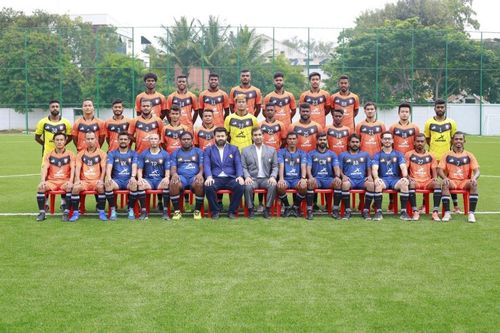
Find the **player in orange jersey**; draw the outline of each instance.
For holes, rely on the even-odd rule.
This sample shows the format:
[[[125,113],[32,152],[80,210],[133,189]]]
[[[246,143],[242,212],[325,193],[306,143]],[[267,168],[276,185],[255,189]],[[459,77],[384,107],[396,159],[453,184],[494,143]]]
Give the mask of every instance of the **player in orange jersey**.
[[[285,141],[287,133],[287,128],[282,122],[275,119],[275,111],[273,105],[266,105],[264,112],[265,120],[259,123],[259,127],[261,128],[263,135],[263,144],[270,146],[276,149],[277,151],[284,146]]]
[[[137,152],[139,154],[146,150],[150,148],[150,143],[149,136],[154,133],[160,135],[163,131],[164,124],[162,120],[152,114],[152,106],[151,101],[147,100],[143,100],[141,103],[141,115],[133,119],[130,124],[128,132],[132,139],[135,143],[135,149]]]
[[[85,191],[97,191],[97,208],[99,212],[99,219],[103,221],[107,221],[107,217],[105,211],[104,212],[106,198],[104,190],[104,179],[106,172],[106,163],[107,155],[98,147],[95,132],[89,132],[85,134],[86,148],[78,153],[76,160],[75,181],[72,191],[72,196],[71,198],[73,210],[73,215],[69,221],[74,222],[79,219],[79,212],[80,192]]]
[[[203,150],[207,147],[211,145],[215,144],[214,131],[216,127],[213,122],[213,109],[204,109],[201,114],[202,120],[202,125],[195,130],[193,141],[194,145],[199,148]]]
[[[267,105],[273,105],[275,109],[275,118],[280,121],[286,126],[290,124],[296,112],[296,103],[294,95],[284,89],[284,76],[282,72],[277,72],[274,75],[273,83],[274,81],[275,90],[265,96],[264,101],[264,107],[267,107]],[[314,149],[314,145],[312,149]]]
[[[355,132],[361,137],[361,150],[368,152],[371,158],[378,152],[382,149],[381,133],[385,131],[385,125],[380,121],[376,120],[376,111],[377,111],[375,103],[371,102],[367,102],[364,107],[364,111],[367,118],[358,124],[357,124]]]
[[[261,110],[262,98],[261,90],[255,86],[251,85],[251,72],[247,69],[243,69],[240,73],[240,85],[234,87],[230,90],[229,99],[230,109],[232,113],[236,112],[236,107],[235,98],[237,95],[244,94],[246,97],[247,104],[247,108],[248,112],[257,118]]]
[[[164,126],[162,133],[161,138],[162,145],[167,152],[171,154],[177,149],[181,148],[181,134],[186,131],[189,131],[188,128],[180,123],[180,106],[173,104],[170,110],[170,124]]]
[[[167,101],[167,113],[169,113],[171,109],[174,104],[178,105],[181,109],[180,123],[186,126],[191,133],[193,133],[193,125],[196,121],[198,114],[198,109],[199,109],[197,96],[188,90],[187,85],[188,87],[187,76],[183,75],[179,75],[176,80],[177,90],[168,96]]]
[[[342,125],[343,113],[345,112],[341,109],[337,109],[332,111],[333,121],[333,125],[329,125],[326,129],[327,136],[329,149],[334,152],[338,156],[343,152],[347,151],[348,145],[348,139],[351,133],[349,127]]]
[[[339,78],[338,83],[339,91],[331,95],[330,100],[330,104],[332,109],[344,109],[344,114],[343,125],[348,126],[352,132],[354,132],[355,126],[355,119],[358,113],[359,109],[359,97],[355,94],[350,91],[350,87],[349,78],[347,75],[343,75]]]
[[[311,119],[319,124],[324,128],[326,127],[326,117],[329,112],[331,108],[330,103],[330,97],[329,93],[324,90],[320,89],[321,77],[320,73],[316,72],[313,72],[309,74],[310,89],[302,93],[299,99],[299,104],[306,102],[311,105]]]
[[[156,84],[158,79],[156,74],[152,73],[147,73],[144,77],[145,91],[137,95],[135,101],[135,105],[136,115],[140,116],[142,111],[141,104],[143,100],[147,100],[151,101],[153,115],[154,115],[163,119],[166,115],[166,99],[164,95],[156,91]]]
[[[289,131],[297,133],[297,148],[307,153],[315,149],[317,141],[317,134],[323,131],[322,127],[317,123],[310,120],[311,109],[309,103],[302,103],[300,106],[300,120],[294,123],[289,127]]]
[[[201,93],[199,97],[199,115],[202,119],[202,110],[210,108],[213,112],[213,122],[217,128],[219,126],[224,126],[224,120],[229,114],[229,98],[226,92],[220,89],[219,88],[219,75],[215,73],[210,73],[208,80],[209,84],[209,88]]]
[[[411,112],[411,108],[410,104],[406,103],[401,103],[398,108],[399,121],[391,126],[389,130],[394,136],[394,149],[404,154],[413,149],[416,136],[420,133],[418,126],[410,121]]]
[[[433,221],[440,221],[438,213],[442,193],[441,186],[437,177],[437,170],[438,162],[434,155],[425,149],[426,141],[425,135],[422,133],[416,134],[414,145],[414,150],[409,151],[405,154],[405,158],[408,170],[408,178],[410,182],[409,187],[409,198],[413,211],[413,220],[419,220],[420,213],[416,205],[416,189],[434,190],[433,197],[434,203],[432,217]]]
[[[72,138],[78,152],[85,149],[86,145],[85,134],[89,132],[93,132],[96,133],[98,147],[101,147],[105,140],[106,134],[106,127],[104,121],[95,117],[94,110],[94,106],[92,100],[87,99],[83,101],[82,108],[83,116],[76,120],[72,128]]]
[[[438,174],[443,180],[443,193],[442,200],[445,212],[442,221],[446,222],[451,219],[450,208],[450,189],[466,190],[470,192],[469,199],[469,208],[468,222],[472,223],[476,222],[475,216],[475,212],[478,200],[478,186],[477,181],[480,175],[479,165],[474,155],[464,149],[465,139],[465,133],[458,131],[452,136],[452,150],[444,154],[438,166]]]
[[[71,192],[73,184],[75,165],[75,155],[70,151],[65,148],[68,136],[63,132],[59,132],[53,135],[53,140],[55,145],[55,149],[47,153],[42,164],[41,181],[37,189],[37,200],[39,211],[36,221],[43,221],[46,217],[45,203],[46,199],[46,192],[51,191],[62,190],[66,192],[62,197],[63,221],[68,221],[69,205],[71,198]]]
[[[115,150],[119,148],[118,139],[119,133],[123,132],[127,132],[130,125],[131,120],[123,115],[123,102],[120,98],[113,101],[112,106],[113,116],[105,121],[105,127],[107,132],[106,136],[106,140],[108,145],[108,152]]]

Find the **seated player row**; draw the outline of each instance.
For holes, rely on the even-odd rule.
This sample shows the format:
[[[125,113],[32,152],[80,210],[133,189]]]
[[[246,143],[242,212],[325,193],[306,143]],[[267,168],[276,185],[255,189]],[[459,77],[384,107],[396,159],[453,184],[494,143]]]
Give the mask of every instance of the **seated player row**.
[[[257,127],[252,129],[253,144],[243,150],[241,155],[236,146],[227,143],[227,130],[221,126],[214,131],[216,144],[208,147],[203,151],[193,146],[193,134],[185,131],[181,136],[182,147],[170,155],[160,147],[158,134],[149,135],[150,148],[139,155],[129,148],[130,140],[127,132],[119,133],[119,148],[107,155],[97,147],[95,132],[86,133],[85,138],[87,147],[75,156],[65,148],[66,135],[60,132],[53,137],[57,148],[45,158],[42,170],[42,181],[39,186],[37,198],[40,212],[37,220],[45,220],[45,192],[52,190],[62,190],[67,193],[63,205],[63,220],[76,221],[79,217],[78,208],[81,191],[96,191],[100,220],[108,220],[104,210],[106,198],[111,209],[110,219],[116,219],[114,190],[130,189],[129,208],[129,219],[135,219],[133,207],[138,198],[141,208],[140,220],[148,217],[145,205],[146,190],[161,190],[166,208],[171,198],[174,209],[174,219],[182,218],[179,206],[180,195],[183,189],[191,189],[197,198],[193,217],[199,220],[205,192],[208,199],[213,220],[219,218],[220,210],[215,193],[220,189],[232,190],[228,218],[234,218],[244,192],[247,206],[253,218],[253,192],[255,188],[264,188],[268,191],[264,218],[270,218],[270,210],[277,192],[285,207],[284,217],[297,216],[300,203],[306,196],[307,204],[307,219],[313,219],[312,206],[315,188],[335,189],[333,217],[339,218],[339,204],[343,197],[346,210],[344,218],[348,219],[351,215],[349,189],[366,189],[366,202],[363,217],[370,220],[369,208],[373,199],[375,203],[375,220],[382,219],[381,206],[383,188],[400,190],[401,204],[401,218],[407,221],[406,203],[410,196],[414,218],[418,219],[414,188],[433,188],[435,201],[432,219],[439,220],[437,212],[441,195],[441,186],[437,180],[437,173],[442,179],[444,211],[443,221],[449,220],[449,189],[462,188],[470,190],[471,212],[468,221],[474,220],[474,212],[477,201],[477,179],[479,175],[479,168],[473,155],[464,151],[465,135],[460,132],[454,133],[452,150],[442,158],[438,167],[436,159],[425,151],[425,137],[418,134],[414,150],[407,153],[406,160],[401,153],[393,150],[393,135],[389,132],[382,133],[383,148],[371,159],[367,153],[359,150],[360,137],[353,133],[349,138],[349,149],[338,156],[328,149],[326,133],[318,133],[316,148],[308,154],[297,148],[297,135],[294,131],[287,134],[287,146],[278,152],[262,143],[262,130]],[[293,207],[289,206],[286,189],[295,189]],[[164,208],[162,217],[169,220],[168,209]],[[73,215],[69,218],[69,201],[73,209]],[[408,175],[407,163],[411,171]]]

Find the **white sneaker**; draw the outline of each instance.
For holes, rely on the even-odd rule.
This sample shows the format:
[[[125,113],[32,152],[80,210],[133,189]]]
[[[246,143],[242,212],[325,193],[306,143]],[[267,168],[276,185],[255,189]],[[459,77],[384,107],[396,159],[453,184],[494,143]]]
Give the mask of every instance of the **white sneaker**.
[[[441,222],[447,222],[451,220],[451,214],[448,210],[447,212],[445,212],[441,220],[443,221]]]
[[[468,222],[471,223],[475,223],[476,221],[475,214],[473,212],[469,212],[468,217]]]

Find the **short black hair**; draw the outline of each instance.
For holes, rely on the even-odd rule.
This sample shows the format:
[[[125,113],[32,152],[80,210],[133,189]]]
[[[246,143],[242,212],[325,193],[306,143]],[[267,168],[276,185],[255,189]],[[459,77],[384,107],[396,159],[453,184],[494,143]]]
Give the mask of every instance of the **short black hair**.
[[[157,75],[151,72],[146,74],[145,74],[143,79],[144,81],[144,82],[148,79],[154,79],[155,83],[158,79]]]
[[[170,111],[179,111],[179,112],[181,111],[181,107],[179,105],[175,104],[173,104],[170,109]]]
[[[348,138],[348,142],[349,142],[353,139],[351,138],[355,138],[359,140],[360,141],[361,141],[361,137],[357,134],[355,133],[351,133],[353,134],[350,134]]]
[[[284,76],[285,75],[281,72],[276,72],[273,77],[275,79],[279,77],[283,78]]]
[[[227,136],[227,132],[226,128],[222,127],[216,127],[214,130],[214,135],[216,135],[216,133],[225,133]]]
[[[64,136],[65,140],[67,139],[67,134],[64,132],[58,132],[53,135],[53,139],[54,141],[56,137],[59,136]]]
[[[240,75],[242,73],[248,73],[246,72],[250,73],[250,70],[248,69],[243,69],[240,71]]]
[[[287,134],[286,138],[288,139],[290,136],[294,136],[297,137],[297,133],[293,131],[289,131]]]
[[[311,104],[307,102],[303,102],[305,103],[302,103],[299,105],[300,109],[310,109],[311,105]]]
[[[120,133],[119,131],[118,137],[122,136],[126,136],[130,138],[130,137],[129,133],[125,131],[121,131]]]
[[[436,99],[434,103],[435,107],[437,105],[441,105],[446,104],[446,101],[443,99]]]
[[[187,80],[187,76],[183,74],[179,75],[175,78],[178,80],[178,79],[182,79],[183,78]]]
[[[403,102],[405,103],[401,103],[398,108],[398,113],[400,112],[401,108],[407,107],[407,109],[408,107],[411,113],[412,110],[411,105],[409,103]]]
[[[49,106],[52,104],[56,103],[60,105],[60,101],[55,99],[49,101]]]
[[[219,78],[219,75],[216,73],[210,73],[208,78],[210,79],[210,78],[214,77]]]
[[[181,133],[180,138],[181,140],[182,138],[182,137],[186,135],[190,136],[191,139],[193,139],[193,134],[189,131],[185,131]]]
[[[377,109],[377,107],[375,103],[371,101],[369,101],[365,103],[364,108],[366,108],[368,106],[374,106],[375,109]]]
[[[343,115],[344,114],[344,110],[342,109],[335,109],[334,108],[333,113],[337,112],[342,114]]]
[[[321,78],[321,74],[317,72],[312,72],[308,75],[308,79],[310,80],[313,78],[311,77],[318,76],[320,80]]]
[[[343,79],[345,79],[349,80],[349,77],[346,75],[342,75],[339,77],[339,81]]]
[[[112,106],[114,106],[116,104],[123,104],[123,101],[120,99],[116,99],[112,102]]]

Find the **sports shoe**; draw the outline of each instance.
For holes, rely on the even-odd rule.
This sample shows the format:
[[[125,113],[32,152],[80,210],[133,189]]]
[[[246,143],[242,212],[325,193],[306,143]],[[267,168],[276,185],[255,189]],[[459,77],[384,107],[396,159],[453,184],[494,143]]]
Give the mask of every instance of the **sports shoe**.
[[[104,221],[108,221],[107,215],[106,215],[105,211],[99,211],[98,216],[99,220]]]
[[[264,208],[263,204],[259,203],[258,208],[257,206],[257,211],[258,213],[262,213],[263,212],[265,207]]]
[[[147,220],[148,218],[148,214],[146,210],[141,210],[141,213],[139,217],[139,220]]]
[[[412,220],[415,221],[419,221],[420,219],[420,213],[417,209],[417,211],[414,211],[413,214]]]
[[[373,221],[381,221],[383,218],[382,212],[381,211],[377,211],[374,216],[373,219]]]
[[[79,211],[77,210],[75,211],[74,211],[72,216],[69,220],[69,222],[76,222],[79,218]]]
[[[451,220],[451,214],[448,210],[447,212],[445,212],[442,218],[442,222],[447,222]]]
[[[340,219],[340,215],[338,209],[334,209],[331,216],[335,219],[338,220]]]
[[[173,220],[180,220],[182,218],[182,214],[180,210],[176,210],[175,212],[174,210],[174,213],[172,217]]]
[[[308,209],[307,211],[306,218],[308,220],[313,220],[313,211]]]
[[[425,206],[423,205],[418,208],[418,212],[421,214],[425,214]]]
[[[350,210],[346,210],[343,217],[341,218],[344,220],[349,220],[351,218],[351,214],[352,214]]]
[[[36,221],[44,221],[46,218],[46,213],[44,212],[40,212],[37,216]]]
[[[130,208],[128,211],[128,219],[131,220],[135,220],[135,213],[133,208]]]
[[[366,221],[372,220],[368,211],[369,210],[363,210],[362,214],[361,214],[363,219]]]
[[[292,212],[292,208],[290,206],[286,207],[285,205],[285,211],[284,209],[283,217],[290,217],[292,213],[290,212]]]
[[[469,212],[468,217],[468,222],[471,223],[475,223],[476,221],[475,214],[473,212]]]
[[[400,219],[404,221],[409,221],[413,219],[407,214],[408,213],[404,210],[402,211],[401,211],[400,215]]]
[[[69,211],[65,210],[63,213],[62,217],[62,221],[64,222],[68,222],[69,220]]]
[[[168,215],[168,210],[166,209],[162,211],[162,219],[165,220],[170,220],[169,213]],[[180,212],[179,210],[179,213],[181,216]],[[180,218],[181,217],[177,218],[180,219]]]
[[[460,208],[459,206],[455,206],[453,210],[453,213],[456,214],[461,214],[463,213]]]
[[[193,213],[193,217],[195,220],[199,220],[202,219],[201,212],[198,210],[194,210]]]
[[[441,222],[441,220],[439,216],[439,213],[437,211],[433,211],[432,215],[431,217],[433,221],[437,222]]]
[[[271,217],[270,211],[269,208],[266,207],[263,212],[263,218],[268,219],[272,218]]]
[[[113,221],[117,220],[117,214],[115,209],[112,209],[110,215],[109,219]]]

